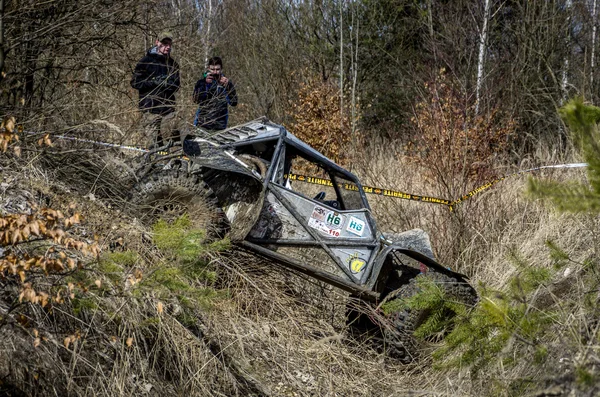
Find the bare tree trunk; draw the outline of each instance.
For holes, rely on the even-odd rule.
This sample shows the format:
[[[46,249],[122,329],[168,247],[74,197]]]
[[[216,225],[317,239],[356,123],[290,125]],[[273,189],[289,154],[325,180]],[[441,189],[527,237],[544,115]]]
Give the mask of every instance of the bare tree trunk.
[[[597,24],[597,0],[593,0],[592,11],[592,27],[591,50],[590,75],[590,96],[593,100],[594,96],[594,80],[595,58],[595,47]]]
[[[355,8],[353,3],[352,20],[353,18],[353,27],[352,31],[356,31],[354,50],[352,68],[353,73],[352,80],[351,107],[351,134],[353,142],[353,146],[356,147],[356,138],[357,122],[356,105],[357,107],[356,98],[356,88],[358,76],[358,60],[359,38],[359,26],[360,22],[359,18],[354,18]],[[356,20],[356,26],[354,26],[354,20]]]
[[[568,13],[567,18],[566,46],[565,56],[563,62],[563,66],[561,82],[562,97],[561,98],[561,105],[566,101],[567,97],[567,87],[569,83],[568,79],[568,75],[570,50],[571,34],[570,36],[571,24],[572,0],[567,0],[565,6],[565,11]]]
[[[178,24],[181,23],[181,5],[180,5],[178,0],[172,0],[172,6],[175,12],[177,19]]]
[[[212,11],[212,0],[208,0],[208,12],[207,16],[206,21],[207,26],[206,31],[204,43],[204,66],[202,67],[207,67],[208,59],[208,55],[210,43],[210,41],[209,43],[211,31]]]
[[[433,3],[432,5],[433,0],[428,0],[427,7],[428,5],[428,19],[427,23],[428,25],[429,35],[431,42],[432,48],[432,52],[434,56],[434,60],[435,60],[437,64],[437,45],[436,45],[434,40],[433,21]]]
[[[4,77],[4,71],[3,73],[5,60],[4,39],[4,0],[0,0],[0,81],[2,81]]]
[[[479,46],[478,69],[477,73],[476,90],[476,94],[475,113],[479,115],[480,102],[481,88],[482,88],[485,58],[486,47],[488,28],[488,24],[490,16],[490,0],[485,0],[483,25],[480,36]]]
[[[343,56],[343,38],[344,34],[343,27],[343,0],[340,0],[339,6],[340,24],[340,59],[339,57],[340,65],[339,63],[340,73],[339,81],[340,91],[339,95],[340,97],[340,128],[343,128],[343,116],[344,100],[343,95],[344,79]]]

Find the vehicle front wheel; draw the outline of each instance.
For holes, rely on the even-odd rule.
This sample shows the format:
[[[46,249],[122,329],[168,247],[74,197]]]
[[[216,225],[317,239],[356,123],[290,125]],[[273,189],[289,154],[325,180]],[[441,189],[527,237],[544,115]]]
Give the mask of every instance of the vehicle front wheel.
[[[398,307],[399,309],[386,314],[388,325],[382,330],[387,354],[391,357],[406,363],[410,363],[418,357],[421,350],[425,348],[426,342],[416,337],[414,333],[428,318],[432,313],[432,309],[412,309],[403,304],[406,300],[413,297],[422,292],[418,279],[425,277],[438,286],[443,292],[444,300],[464,305],[468,308],[474,306],[478,299],[475,290],[467,283],[456,279],[448,275],[429,270],[427,273],[418,275],[392,293],[392,299],[388,300],[389,307]],[[444,307],[443,314],[447,318],[457,314],[447,307]]]
[[[191,174],[182,170],[172,169],[164,170],[157,170],[143,178],[133,189],[130,202],[139,218],[144,224],[151,225],[160,219],[171,222],[187,214],[191,223],[194,228],[206,230],[208,238],[222,237],[226,228],[226,221],[223,211],[219,206],[213,191],[196,174]]]

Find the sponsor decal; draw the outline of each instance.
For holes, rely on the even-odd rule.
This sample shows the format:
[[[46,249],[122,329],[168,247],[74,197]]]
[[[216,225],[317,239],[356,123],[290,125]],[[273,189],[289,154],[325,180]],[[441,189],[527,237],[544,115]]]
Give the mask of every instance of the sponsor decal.
[[[310,218],[313,219],[315,219],[321,221],[325,221],[325,218],[328,211],[324,208],[319,206],[315,206],[312,213]]]
[[[331,211],[319,206],[315,206],[311,215],[308,221],[308,226],[317,230],[331,237],[340,237],[341,233],[340,229],[344,223],[344,217],[337,212]]]
[[[317,219],[311,218],[310,217],[308,224],[308,226],[315,229],[325,233],[328,234],[329,230],[330,230],[324,222]]]
[[[353,274],[357,274],[361,272],[364,268],[366,264],[366,261],[359,257],[359,253],[355,252],[355,253],[349,256],[347,260],[348,265],[350,270]]]
[[[362,236],[366,227],[366,226],[365,222],[357,218],[352,216],[349,220],[346,229],[349,232],[354,234],[358,236]]]
[[[332,228],[335,229],[341,229],[344,222],[344,217],[336,212],[332,211],[329,211],[326,216],[325,220],[327,225]]]
[[[308,224],[308,226],[317,230],[329,236],[334,237],[340,237],[340,231],[335,229],[330,228],[325,222],[310,218]]]

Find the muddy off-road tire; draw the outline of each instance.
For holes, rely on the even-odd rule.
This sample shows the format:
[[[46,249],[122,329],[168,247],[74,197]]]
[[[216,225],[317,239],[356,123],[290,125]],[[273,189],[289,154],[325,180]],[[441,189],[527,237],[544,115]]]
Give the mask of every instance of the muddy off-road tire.
[[[413,333],[425,322],[429,314],[428,310],[420,310],[402,309],[387,316],[391,324],[383,329],[383,335],[386,351],[389,356],[402,362],[407,363],[414,361],[425,346],[425,342],[418,340]],[[421,277],[426,277],[442,287],[445,292],[445,297],[470,307],[474,306],[478,299],[476,292],[469,284],[457,280],[450,276],[430,270],[426,273],[413,278],[409,282],[393,292],[393,297],[390,301],[406,299],[416,295],[421,291],[417,281]],[[455,315],[449,311],[448,316]]]
[[[171,222],[187,213],[194,228],[206,230],[208,238],[220,238],[226,230],[226,219],[223,211],[219,206],[216,198],[212,190],[196,175],[182,170],[172,169],[165,170],[157,169],[136,184],[131,195],[130,203],[142,223],[150,226],[160,219]]]

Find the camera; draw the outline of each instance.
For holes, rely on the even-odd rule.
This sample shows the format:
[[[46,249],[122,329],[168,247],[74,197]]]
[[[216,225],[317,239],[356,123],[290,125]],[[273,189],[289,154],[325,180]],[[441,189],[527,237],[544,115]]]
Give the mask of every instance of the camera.
[[[204,78],[207,78],[209,75],[213,80],[214,81],[219,82],[222,76],[222,73],[211,73],[211,71],[206,71],[204,74]]]

